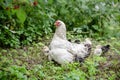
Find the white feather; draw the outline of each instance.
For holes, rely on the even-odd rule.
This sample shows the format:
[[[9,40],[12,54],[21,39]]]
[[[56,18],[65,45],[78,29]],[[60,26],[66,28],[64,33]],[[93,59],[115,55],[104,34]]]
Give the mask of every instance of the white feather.
[[[64,64],[68,63],[72,63],[74,59],[74,56],[65,49],[55,48],[57,49],[54,49],[50,50],[49,57],[50,58],[57,62],[58,63],[63,65]]]

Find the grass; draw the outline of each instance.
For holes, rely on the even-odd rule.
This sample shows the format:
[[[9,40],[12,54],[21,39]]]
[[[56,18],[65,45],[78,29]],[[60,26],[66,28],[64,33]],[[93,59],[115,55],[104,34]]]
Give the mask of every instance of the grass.
[[[36,44],[34,43],[30,46],[28,46],[16,49],[0,49],[0,80],[116,80],[114,79],[118,80],[120,77],[120,40],[115,38],[112,38],[108,40],[94,40],[93,38],[92,42],[94,43],[93,48],[94,48],[97,43],[102,44],[104,45],[109,43],[111,46],[111,47],[110,51],[103,56],[102,57],[90,55],[89,58],[86,59],[84,63],[76,63],[70,64],[63,66],[58,65],[53,62],[49,62],[47,58],[43,55],[42,48],[44,45],[49,43],[51,39],[45,40],[47,41],[42,41]]]

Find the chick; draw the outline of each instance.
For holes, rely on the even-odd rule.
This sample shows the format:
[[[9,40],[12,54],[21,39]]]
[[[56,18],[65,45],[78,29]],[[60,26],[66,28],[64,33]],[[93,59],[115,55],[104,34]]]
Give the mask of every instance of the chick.
[[[100,46],[102,45],[97,45],[95,51],[94,49],[94,54],[99,56],[102,55],[104,55],[107,51],[108,53],[109,48],[110,50],[110,45]]]
[[[102,46],[101,45],[97,45],[94,51],[94,55],[100,56],[102,53],[102,49],[101,48]]]

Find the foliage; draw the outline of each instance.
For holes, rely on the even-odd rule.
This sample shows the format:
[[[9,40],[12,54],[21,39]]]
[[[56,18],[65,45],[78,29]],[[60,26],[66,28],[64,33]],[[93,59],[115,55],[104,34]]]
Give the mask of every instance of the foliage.
[[[119,8],[120,10],[119,1],[117,0],[70,0],[72,1],[66,0],[60,0],[62,1],[54,0],[22,0],[24,1],[18,0],[1,0],[0,3],[0,21],[1,19],[0,28],[0,46],[3,47],[17,47],[20,45],[24,45],[29,44],[32,42],[41,40],[41,38],[47,35],[54,30],[53,24],[56,19],[60,19],[64,21],[66,23],[67,27],[68,30],[71,31],[77,35],[87,36],[95,38],[102,37],[104,38],[113,36],[118,37],[120,36],[120,32],[119,23],[120,19]]]
[[[89,55],[91,56],[84,61],[86,62],[81,63],[75,62],[77,63],[69,64],[61,66],[53,62],[49,62],[47,58],[43,55],[42,50],[43,43],[44,41],[42,43],[34,44],[32,45],[34,46],[24,47],[21,49],[6,49],[8,50],[2,49],[0,51],[0,80],[100,80],[106,80],[104,79],[111,80],[118,80],[120,76],[120,61],[119,63],[120,56],[119,52],[120,53],[119,49],[120,45],[118,44],[116,44],[116,42],[119,43],[120,41],[118,41],[119,39],[112,38],[107,41],[97,41],[93,40],[95,44],[96,43],[105,44],[108,42],[110,42],[111,48],[111,50],[103,56],[97,56]],[[95,47],[95,45],[92,46]]]
[[[1,7],[1,13],[0,11],[1,17],[0,15],[1,22],[0,27],[1,25],[0,32],[1,36],[0,37],[1,43],[0,41],[0,46],[5,47],[3,46],[8,47],[6,46],[14,47],[18,47],[20,45],[24,45],[29,44],[34,41],[38,41],[39,37],[40,38],[49,32],[51,32],[51,28],[49,28],[50,24],[52,23],[53,19],[49,18],[50,16],[51,15],[47,15],[44,11],[40,10],[41,6],[37,4],[39,3],[38,2],[33,0],[30,1],[26,0],[22,1],[18,0],[9,1],[5,0],[6,1],[2,0],[0,3],[1,4],[0,9]]]

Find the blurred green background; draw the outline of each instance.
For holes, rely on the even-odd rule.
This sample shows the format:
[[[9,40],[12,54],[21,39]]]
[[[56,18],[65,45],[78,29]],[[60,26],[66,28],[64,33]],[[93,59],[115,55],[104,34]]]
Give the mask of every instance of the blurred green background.
[[[89,37],[97,39],[107,39],[113,37],[120,37],[120,4],[119,0],[0,0],[0,46],[3,47],[17,47],[21,46],[28,45],[33,42],[38,42],[44,36],[49,36],[55,29],[53,26],[54,22],[59,19],[65,22],[67,29],[70,34],[74,33],[75,36],[78,35],[82,37]]]

